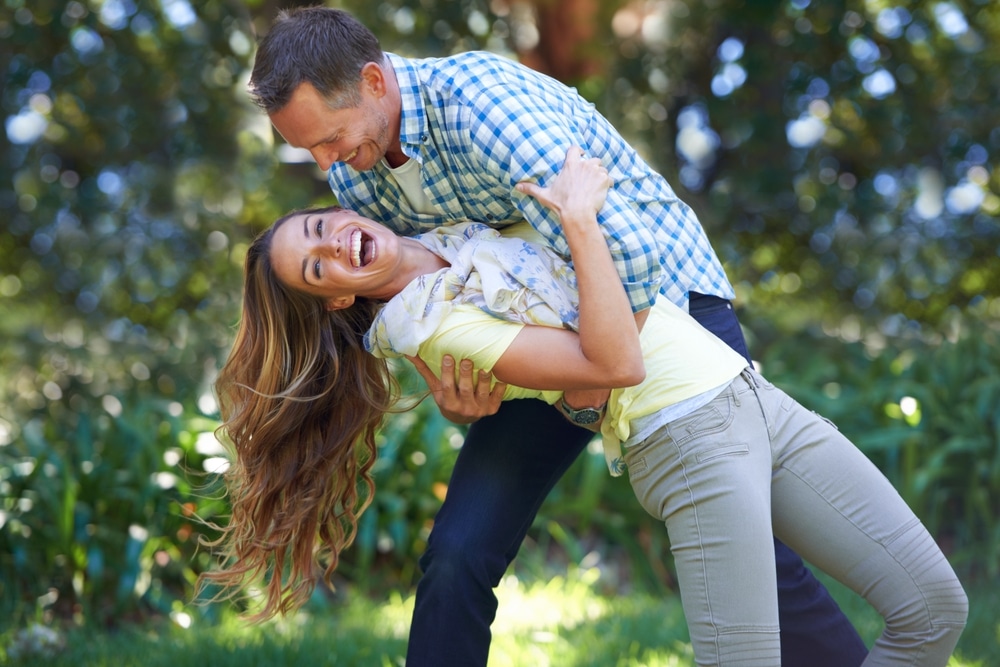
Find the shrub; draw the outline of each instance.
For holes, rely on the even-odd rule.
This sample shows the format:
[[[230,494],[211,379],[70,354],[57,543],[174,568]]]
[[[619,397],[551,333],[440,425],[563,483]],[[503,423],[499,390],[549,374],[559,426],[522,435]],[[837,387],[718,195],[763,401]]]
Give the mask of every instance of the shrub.
[[[173,602],[185,598],[187,585],[201,560],[196,554],[196,524],[192,522],[198,479],[186,467],[201,466],[206,456],[198,451],[198,432],[212,430],[213,421],[185,413],[179,403],[150,399],[121,400],[104,396],[103,406],[77,404],[77,412],[54,418],[41,412],[22,427],[18,439],[0,450],[0,475],[3,493],[0,533],[0,598],[20,615],[34,616],[37,604],[58,615],[113,624],[124,618],[157,611],[169,611]]]
[[[995,576],[1000,570],[1000,422],[1000,343],[997,333],[982,325],[968,327],[954,340],[934,345],[921,343],[871,354],[861,343],[848,344],[829,338],[786,339],[766,352],[762,359],[765,374],[809,407],[834,421],[881,469],[928,528],[950,554],[952,561],[970,572]]]

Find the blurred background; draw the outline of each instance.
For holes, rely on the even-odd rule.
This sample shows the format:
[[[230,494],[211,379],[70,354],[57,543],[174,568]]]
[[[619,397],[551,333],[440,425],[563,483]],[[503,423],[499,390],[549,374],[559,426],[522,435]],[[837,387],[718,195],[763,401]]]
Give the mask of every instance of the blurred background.
[[[881,467],[939,540],[969,588],[994,586],[1000,565],[1000,125],[1000,5],[986,0],[460,0],[361,0],[326,3],[351,10],[377,33],[385,49],[418,58],[481,48],[507,55],[575,87],[600,109],[698,212],[738,291],[737,305],[754,355],[770,378],[838,424]],[[249,240],[287,209],[335,202],[319,169],[281,141],[244,92],[256,42],[279,8],[305,3],[265,0],[0,0],[0,150],[0,637],[32,622],[104,628],[218,612],[191,604],[193,579],[213,562],[198,536],[211,537],[195,517],[224,521],[227,510],[216,479],[226,460],[212,433],[219,421],[211,384],[227,354],[240,312],[241,263]],[[422,550],[463,434],[427,403],[391,419],[382,432],[377,496],[341,569],[338,589],[375,597],[412,591]],[[580,458],[542,510],[518,561],[539,572],[585,562],[602,572],[594,586],[614,595],[642,589],[669,596],[675,591],[664,529],[641,514],[626,481],[608,478],[599,451]],[[336,604],[337,597],[318,594],[316,605]]]

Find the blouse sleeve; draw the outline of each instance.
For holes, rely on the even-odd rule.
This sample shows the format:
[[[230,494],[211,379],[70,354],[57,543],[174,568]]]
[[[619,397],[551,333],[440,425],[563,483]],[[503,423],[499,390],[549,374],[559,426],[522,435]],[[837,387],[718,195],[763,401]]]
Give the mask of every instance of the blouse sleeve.
[[[484,312],[473,304],[457,304],[441,323],[438,329],[419,347],[419,356],[432,368],[440,369],[440,362],[444,354],[449,354],[456,359],[471,359],[477,369],[491,370],[525,325],[518,323],[502,320]]]
[[[457,362],[463,359],[472,359],[476,370],[491,370],[525,325],[497,318],[470,304],[463,303],[455,306],[438,328],[419,348],[418,356],[440,377],[441,359],[446,354],[450,354]],[[555,402],[562,392],[530,390],[509,385],[504,396],[505,400],[516,398],[539,398],[549,403]]]

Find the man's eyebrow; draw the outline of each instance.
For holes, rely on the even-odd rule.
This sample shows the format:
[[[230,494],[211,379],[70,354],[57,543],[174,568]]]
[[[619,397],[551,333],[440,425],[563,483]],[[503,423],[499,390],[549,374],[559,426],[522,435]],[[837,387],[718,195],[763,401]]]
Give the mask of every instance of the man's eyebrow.
[[[307,277],[307,273],[308,257],[304,257],[302,261],[302,277],[304,283],[309,284]],[[308,239],[309,235],[309,216],[305,216],[303,220],[303,230],[305,238]]]

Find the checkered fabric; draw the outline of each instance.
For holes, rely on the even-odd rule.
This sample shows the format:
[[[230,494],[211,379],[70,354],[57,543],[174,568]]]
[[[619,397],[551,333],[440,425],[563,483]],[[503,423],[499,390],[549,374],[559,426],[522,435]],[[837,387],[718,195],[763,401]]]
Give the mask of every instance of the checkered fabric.
[[[532,199],[513,190],[514,184],[527,179],[546,185],[560,169],[569,146],[580,146],[590,155],[600,157],[615,182],[598,217],[634,311],[650,307],[659,291],[685,309],[689,290],[731,299],[734,291],[694,212],[678,198],[666,180],[652,169],[592,105],[567,86],[504,57],[486,52],[469,52],[446,58],[409,59],[388,53],[403,97],[400,136],[403,152],[420,163],[423,186],[438,213],[431,215],[415,212],[383,162],[362,173],[338,162],[328,172],[329,184],[341,205],[408,235],[458,221],[477,220],[498,228],[527,219],[558,253],[569,259],[569,250],[556,215]]]

